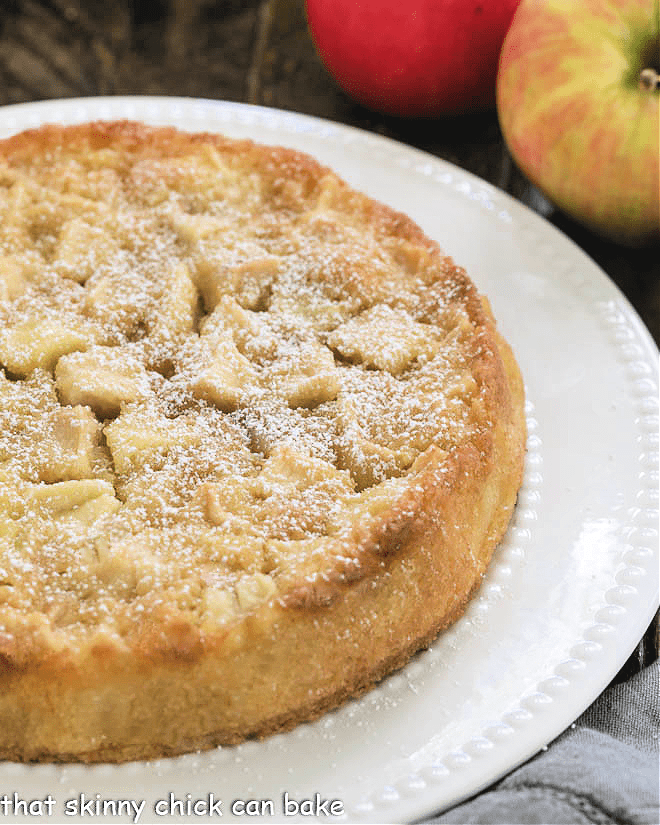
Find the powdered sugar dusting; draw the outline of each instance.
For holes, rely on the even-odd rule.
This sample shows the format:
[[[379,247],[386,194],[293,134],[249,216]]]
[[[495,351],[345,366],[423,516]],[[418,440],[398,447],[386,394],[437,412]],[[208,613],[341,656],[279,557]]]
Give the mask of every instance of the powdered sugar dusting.
[[[326,572],[342,553],[342,512],[365,524],[403,493],[399,478],[414,486],[415,460],[432,445],[450,453],[484,425],[479,382],[473,377],[474,331],[466,303],[466,286],[447,259],[373,218],[369,202],[349,190],[332,175],[289,164],[284,175],[273,166],[271,155],[209,143],[179,143],[168,158],[151,145],[60,146],[31,162],[12,157],[0,171],[0,493],[0,623],[6,633],[31,631],[38,645],[57,647],[60,629],[85,640],[105,634],[120,643],[147,618],[178,610],[203,629],[218,626],[278,595],[279,583]],[[355,548],[345,545],[346,570]]]

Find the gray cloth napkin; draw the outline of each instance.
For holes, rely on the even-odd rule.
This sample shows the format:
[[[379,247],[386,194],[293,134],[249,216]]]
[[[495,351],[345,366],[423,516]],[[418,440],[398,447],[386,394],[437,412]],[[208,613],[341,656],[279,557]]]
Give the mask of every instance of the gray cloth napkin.
[[[439,823],[498,825],[580,825],[584,823],[631,825],[658,825],[660,821],[660,662],[656,661],[626,681],[607,689],[581,717],[545,750],[480,795],[434,818],[425,821],[425,825]]]

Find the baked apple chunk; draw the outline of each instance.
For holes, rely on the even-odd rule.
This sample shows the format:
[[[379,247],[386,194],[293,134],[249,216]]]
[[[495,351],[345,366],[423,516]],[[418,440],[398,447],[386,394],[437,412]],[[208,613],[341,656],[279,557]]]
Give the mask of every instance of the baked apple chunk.
[[[204,354],[200,356],[203,360],[190,384],[193,395],[197,398],[209,401],[228,413],[245,403],[260,390],[258,375],[248,359],[240,353],[229,334],[216,333],[212,336],[206,336],[201,342]]]
[[[118,414],[122,404],[146,398],[151,392],[150,380],[146,369],[141,362],[130,350],[119,347],[106,347],[98,346],[84,352],[73,353],[59,359],[55,370],[56,384],[59,395],[63,403],[73,405],[88,405],[100,419],[112,418]]]
[[[415,322],[406,311],[393,309],[387,305],[378,305],[347,321],[328,335],[328,345],[339,352],[346,359],[375,369],[386,370],[394,375],[398,375],[408,368],[412,362],[430,357],[438,348],[437,331],[428,325]]]
[[[80,327],[75,322],[59,321],[40,318],[33,318],[17,324],[0,332],[0,363],[13,374],[24,377],[38,369],[53,370],[61,356],[77,351],[85,349],[94,342],[94,334]]]
[[[103,452],[101,445],[101,425],[88,407],[77,405],[56,409],[51,418],[52,438],[41,444],[44,456],[41,476],[44,481],[51,482],[62,480],[91,478],[102,460]]]
[[[65,223],[61,229],[54,253],[52,264],[59,273],[80,283],[84,283],[92,274],[105,264],[109,264],[119,255],[120,249],[118,243],[104,227],[91,224],[83,218],[75,217]]]

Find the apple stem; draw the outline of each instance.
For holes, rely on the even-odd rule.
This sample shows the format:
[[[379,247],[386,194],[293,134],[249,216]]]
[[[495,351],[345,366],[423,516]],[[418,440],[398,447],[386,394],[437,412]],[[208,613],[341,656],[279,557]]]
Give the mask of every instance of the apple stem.
[[[639,88],[651,92],[660,89],[660,75],[654,68],[645,68],[640,72],[639,79]]]

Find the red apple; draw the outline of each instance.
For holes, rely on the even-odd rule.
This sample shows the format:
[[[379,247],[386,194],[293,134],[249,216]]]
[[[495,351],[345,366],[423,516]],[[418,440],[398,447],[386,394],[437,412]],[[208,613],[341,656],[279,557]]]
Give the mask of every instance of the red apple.
[[[660,239],[659,102],[658,75],[660,68],[660,17],[658,0],[523,0],[515,15],[501,52],[497,88],[497,105],[503,135],[517,164],[529,179],[566,213],[605,237],[636,247]]]
[[[322,61],[340,86],[357,101],[379,112],[404,116],[433,116],[457,113],[494,106],[497,64],[500,48],[515,9],[520,0],[306,0],[307,17],[311,34]]]

